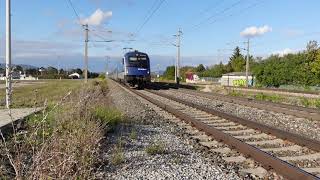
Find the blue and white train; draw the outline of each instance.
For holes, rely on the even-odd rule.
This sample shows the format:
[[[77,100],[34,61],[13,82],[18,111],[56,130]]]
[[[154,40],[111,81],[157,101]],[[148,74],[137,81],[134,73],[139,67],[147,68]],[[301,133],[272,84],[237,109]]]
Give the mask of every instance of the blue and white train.
[[[151,82],[150,69],[150,61],[148,56],[146,53],[140,52],[136,50],[137,51],[132,51],[125,54],[122,60],[122,63],[121,68],[118,69],[117,72],[113,73],[112,78],[118,81],[128,84],[133,87],[138,86],[138,88],[142,88],[147,84]]]

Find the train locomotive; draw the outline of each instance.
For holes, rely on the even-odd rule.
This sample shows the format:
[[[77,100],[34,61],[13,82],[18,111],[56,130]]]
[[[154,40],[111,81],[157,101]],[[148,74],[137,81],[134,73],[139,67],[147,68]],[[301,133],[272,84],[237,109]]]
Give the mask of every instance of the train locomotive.
[[[122,59],[122,66],[116,74],[116,77],[112,77],[118,81],[128,84],[133,87],[138,86],[138,88],[142,88],[147,84],[151,82],[150,69],[150,61],[148,55],[145,53],[136,50],[126,53]]]

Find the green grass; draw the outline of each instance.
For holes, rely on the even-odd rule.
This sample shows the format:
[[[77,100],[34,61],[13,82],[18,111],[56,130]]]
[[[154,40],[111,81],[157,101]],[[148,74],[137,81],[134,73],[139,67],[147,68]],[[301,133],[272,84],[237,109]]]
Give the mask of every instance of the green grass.
[[[258,100],[266,101],[277,102],[281,102],[284,98],[282,96],[276,95],[268,95],[261,93],[257,93],[259,94],[254,95],[254,98]]]
[[[101,105],[94,108],[94,114],[93,112],[95,119],[100,120],[102,124],[107,124],[108,126],[108,128],[112,129],[122,121],[123,117],[121,112],[114,108],[103,106]]]
[[[53,104],[59,101],[65,94],[71,90],[77,89],[83,85],[83,81],[79,80],[47,80],[45,81],[39,81],[39,83],[13,88],[12,104],[12,108],[25,107],[43,107],[46,100],[48,104]],[[5,89],[1,89],[0,94],[0,99],[3,100],[0,105],[0,109],[4,107]]]

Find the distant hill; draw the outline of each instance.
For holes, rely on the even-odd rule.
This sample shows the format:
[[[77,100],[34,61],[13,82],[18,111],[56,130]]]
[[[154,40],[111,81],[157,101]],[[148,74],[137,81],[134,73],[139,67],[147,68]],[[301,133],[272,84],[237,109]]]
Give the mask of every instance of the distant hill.
[[[24,69],[38,69],[38,67],[30,65],[22,64],[12,64],[12,66],[17,66],[18,65],[22,67]],[[5,68],[5,64],[4,63],[0,63],[0,68],[4,69]]]

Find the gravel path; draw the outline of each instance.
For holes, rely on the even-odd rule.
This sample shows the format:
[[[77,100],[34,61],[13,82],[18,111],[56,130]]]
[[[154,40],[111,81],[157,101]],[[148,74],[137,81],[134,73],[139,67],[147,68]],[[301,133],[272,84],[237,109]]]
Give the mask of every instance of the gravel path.
[[[219,158],[211,158],[206,156],[200,151],[185,139],[177,135],[179,130],[168,123],[144,102],[140,102],[131,94],[123,90],[112,82],[109,81],[110,95],[115,105],[127,115],[129,120],[128,124],[121,127],[106,140],[106,146],[102,161],[106,162],[102,166],[98,176],[99,179],[240,179],[235,171],[223,163],[219,164],[217,162]],[[117,165],[113,164],[111,158],[115,155],[115,147],[122,143],[123,162]],[[158,145],[162,147],[160,152],[153,155],[147,153],[146,149],[150,148],[151,145]],[[134,132],[136,132],[136,137],[133,137]]]
[[[183,93],[178,90],[162,90],[161,92],[186,100],[191,101],[194,103],[201,105],[205,105],[206,107],[211,108],[237,116],[251,120],[260,122],[264,124],[279,128],[290,132],[298,134],[320,141],[320,121],[314,121],[303,118],[299,118],[292,116],[258,109],[241,105],[226,102],[222,101],[209,99],[207,98]]]

